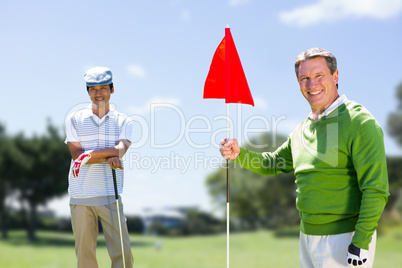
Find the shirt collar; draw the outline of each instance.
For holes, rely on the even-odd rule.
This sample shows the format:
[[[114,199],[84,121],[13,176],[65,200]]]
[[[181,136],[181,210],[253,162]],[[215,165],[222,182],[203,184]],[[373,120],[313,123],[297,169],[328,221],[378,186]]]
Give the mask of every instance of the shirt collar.
[[[113,116],[116,110],[114,106],[115,105],[109,105],[109,110],[107,114],[103,117],[101,118]],[[86,113],[90,116],[97,117],[92,111],[92,104],[89,104],[85,109]]]
[[[92,112],[92,104],[89,104],[85,109],[85,113],[86,113],[88,117],[92,117],[95,122],[99,124],[103,122],[106,118],[113,116],[116,110],[114,106],[115,105],[109,105],[109,112],[104,116],[101,119]]]
[[[321,119],[322,117],[327,116],[340,106],[348,101],[348,100],[345,95],[342,95],[336,99],[324,112],[319,115],[317,121]],[[308,117],[309,118],[315,120],[313,116],[313,113],[311,112]]]

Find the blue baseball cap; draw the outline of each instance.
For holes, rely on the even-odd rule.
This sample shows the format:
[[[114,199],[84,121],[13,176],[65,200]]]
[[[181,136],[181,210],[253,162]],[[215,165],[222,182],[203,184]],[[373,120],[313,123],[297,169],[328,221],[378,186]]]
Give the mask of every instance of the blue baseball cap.
[[[90,87],[98,85],[107,85],[112,83],[112,73],[110,69],[106,67],[98,67],[100,66],[89,69],[86,73],[85,72],[84,78],[87,87]]]

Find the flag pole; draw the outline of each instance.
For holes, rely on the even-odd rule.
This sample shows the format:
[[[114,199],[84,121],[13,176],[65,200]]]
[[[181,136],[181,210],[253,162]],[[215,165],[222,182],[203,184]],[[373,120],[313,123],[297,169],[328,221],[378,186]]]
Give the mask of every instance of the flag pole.
[[[248,104],[254,106],[254,102],[239,58],[230,30],[229,25],[225,29],[225,36],[219,45],[214,54],[206,81],[205,81],[203,98],[206,99],[211,98],[224,99],[227,106],[226,116],[227,122],[227,137],[229,140],[230,132],[229,103],[237,103]],[[229,159],[226,160],[226,174],[227,180],[226,184],[227,198],[227,213],[226,217],[227,225],[227,268],[229,268],[229,229],[230,225],[229,208],[230,195],[229,172]]]
[[[230,32],[230,28],[228,24],[225,29],[225,100],[227,100],[230,88],[230,67],[231,61],[230,59],[231,47],[226,44],[228,38],[227,34]],[[226,216],[227,232],[227,268],[229,268],[229,212],[229,204],[230,200],[229,183],[229,159],[227,159],[226,162],[226,182],[227,202],[227,206],[226,210],[227,210]],[[226,124],[227,138],[228,140],[230,135],[229,112],[229,102],[227,102],[226,105]]]
[[[226,182],[227,202],[227,209],[226,207],[227,213],[226,217],[227,225],[227,268],[229,268],[229,202],[230,198],[229,185],[229,159],[227,159],[226,162]],[[229,119],[229,103],[226,104],[226,108],[227,130],[227,138],[229,139],[230,132]]]

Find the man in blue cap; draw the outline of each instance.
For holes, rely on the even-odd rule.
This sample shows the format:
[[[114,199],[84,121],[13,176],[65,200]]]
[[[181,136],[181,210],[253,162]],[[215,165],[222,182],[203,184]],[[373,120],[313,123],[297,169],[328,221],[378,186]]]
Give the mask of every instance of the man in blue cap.
[[[92,104],[88,107],[71,114],[66,121],[66,143],[70,150],[73,161],[70,168],[69,177],[69,184],[70,206],[72,227],[75,239],[75,249],[77,257],[77,267],[82,268],[98,267],[96,256],[96,245],[98,233],[98,219],[101,223],[109,255],[112,262],[112,268],[124,267],[133,267],[133,258],[130,247],[130,241],[120,196],[119,197],[119,208],[122,221],[121,225],[123,242],[120,246],[120,233],[116,205],[112,169],[116,169],[116,177],[118,194],[122,194],[124,174],[122,158],[131,144],[132,126],[132,120],[125,115],[112,108],[109,103],[111,95],[114,91],[112,80],[112,73],[110,69],[105,67],[96,67],[90,69],[85,73],[84,78]],[[123,263],[122,245],[124,248],[125,263]]]

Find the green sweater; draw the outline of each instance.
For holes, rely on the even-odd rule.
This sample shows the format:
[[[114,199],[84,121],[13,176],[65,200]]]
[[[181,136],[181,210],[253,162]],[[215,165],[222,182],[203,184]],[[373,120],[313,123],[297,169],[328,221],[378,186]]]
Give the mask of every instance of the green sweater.
[[[388,180],[383,137],[383,133],[378,123],[370,113],[362,106],[352,101],[347,101],[328,115],[323,117],[317,121],[309,118],[300,123],[297,127],[289,136],[287,141],[274,152],[260,153],[251,152],[242,147],[240,154],[234,161],[245,168],[263,175],[294,172],[297,186],[297,194],[296,206],[299,211],[301,222],[301,231],[308,235],[330,235],[356,231],[351,242],[356,246],[367,250],[370,242],[388,198]]]

